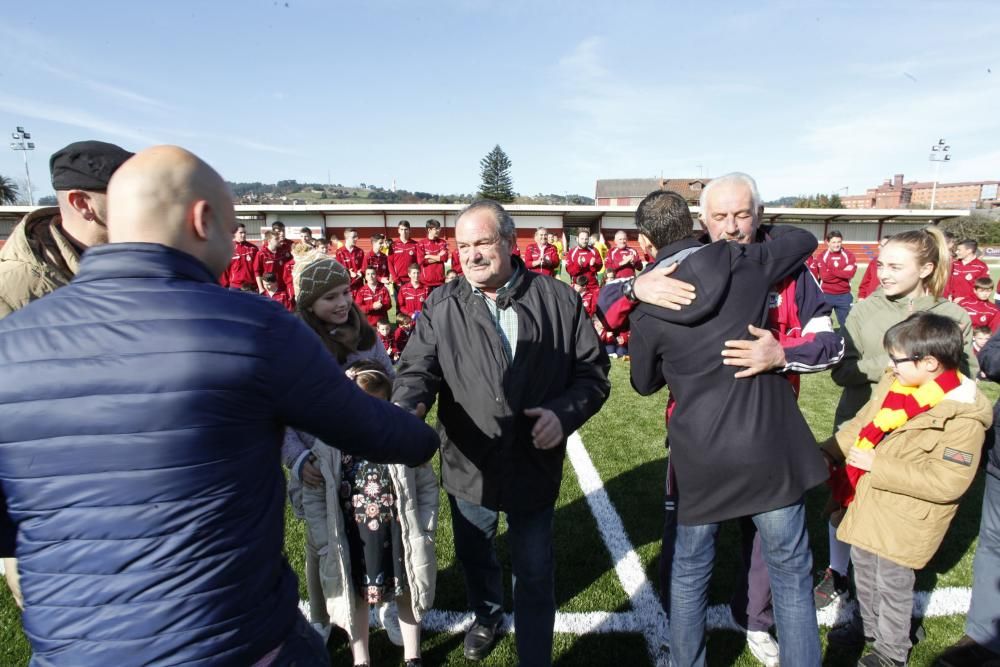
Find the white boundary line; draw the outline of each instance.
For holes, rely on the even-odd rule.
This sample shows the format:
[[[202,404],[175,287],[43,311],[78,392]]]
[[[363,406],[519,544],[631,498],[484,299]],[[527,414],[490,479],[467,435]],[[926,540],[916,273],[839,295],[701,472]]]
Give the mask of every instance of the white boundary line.
[[[643,634],[653,666],[665,667],[669,660],[668,637],[668,622],[660,604],[659,599],[628,536],[623,523],[608,495],[578,432],[574,432],[568,439],[567,454],[594,518],[600,535],[611,557],[618,578],[631,603],[631,610],[624,612],[556,612],[555,632],[575,635],[592,634]],[[914,599],[914,616],[921,618],[950,616],[968,613],[972,590],[967,587],[949,587],[916,592]],[[470,612],[432,609],[426,613],[422,622],[422,628],[433,633],[462,634],[472,625],[473,618]],[[838,602],[816,613],[819,626],[828,627],[846,622],[852,614],[855,603]],[[743,632],[734,624],[727,603],[709,607],[706,629],[710,631],[725,630]],[[512,615],[506,613],[503,625],[507,632],[515,632]],[[374,608],[371,613],[370,627],[381,627]],[[309,617],[308,602],[300,601],[300,609],[305,617]]]

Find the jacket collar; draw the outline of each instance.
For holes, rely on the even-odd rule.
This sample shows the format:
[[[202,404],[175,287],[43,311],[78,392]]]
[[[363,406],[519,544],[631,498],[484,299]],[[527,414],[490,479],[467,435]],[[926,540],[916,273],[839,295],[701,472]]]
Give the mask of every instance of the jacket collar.
[[[198,259],[186,253],[160,244],[148,243],[113,243],[91,248],[84,253],[79,272],[73,282],[89,282],[110,279],[133,278],[177,278],[202,282],[215,283],[217,279],[208,268]]]
[[[655,260],[656,264],[683,251],[699,247],[703,245],[698,239],[692,238],[685,238],[670,244],[663,248],[658,250]]]

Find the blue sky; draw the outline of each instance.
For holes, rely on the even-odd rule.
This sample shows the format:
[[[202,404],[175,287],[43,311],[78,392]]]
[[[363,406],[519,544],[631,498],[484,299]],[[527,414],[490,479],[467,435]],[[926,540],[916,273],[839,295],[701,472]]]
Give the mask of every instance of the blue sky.
[[[479,159],[498,142],[512,158],[515,189],[523,194],[572,192],[591,195],[597,178],[711,176],[738,169],[756,176],[765,199],[810,192],[860,192],[897,172],[909,179],[930,180],[929,146],[940,137],[948,139],[955,157],[941,172],[942,181],[1000,179],[1000,15],[994,2],[602,2],[437,0],[433,2],[291,0],[92,2],[34,0],[5,8],[0,31],[0,131],[24,125],[39,147],[30,157],[37,194],[48,194],[47,156],[68,142],[93,137],[136,149],[156,143],[178,143],[198,153],[230,180],[363,182],[440,193],[475,191]],[[23,179],[21,154],[0,150],[0,174]]]

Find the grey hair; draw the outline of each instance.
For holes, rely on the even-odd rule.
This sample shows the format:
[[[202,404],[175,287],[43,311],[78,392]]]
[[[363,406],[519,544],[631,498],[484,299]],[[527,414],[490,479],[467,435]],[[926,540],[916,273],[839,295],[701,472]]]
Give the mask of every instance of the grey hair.
[[[461,219],[467,213],[479,210],[486,210],[491,213],[498,227],[498,235],[513,245],[516,235],[516,229],[514,221],[511,215],[504,209],[500,203],[490,199],[479,199],[469,205],[461,210],[456,218],[456,221]]]
[[[715,187],[727,184],[740,184],[744,185],[750,189],[752,200],[753,214],[756,219],[758,217],[762,202],[755,180],[747,174],[742,172],[730,172],[719,177],[711,179],[707,185],[702,190],[699,201],[699,207],[701,215],[705,216],[705,209],[708,195]]]

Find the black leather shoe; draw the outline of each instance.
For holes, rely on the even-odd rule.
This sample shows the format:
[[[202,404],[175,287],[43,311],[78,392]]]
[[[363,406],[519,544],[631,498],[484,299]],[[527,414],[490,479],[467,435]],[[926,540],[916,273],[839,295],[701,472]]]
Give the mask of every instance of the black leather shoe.
[[[468,660],[479,661],[487,657],[491,652],[496,644],[499,627],[499,623],[492,625],[483,625],[477,621],[473,625],[466,633],[464,643],[464,655]]]

